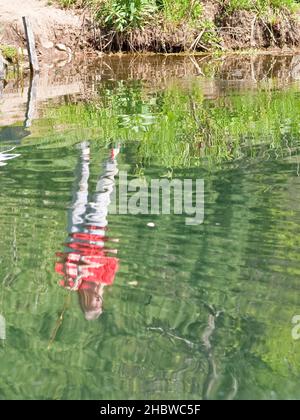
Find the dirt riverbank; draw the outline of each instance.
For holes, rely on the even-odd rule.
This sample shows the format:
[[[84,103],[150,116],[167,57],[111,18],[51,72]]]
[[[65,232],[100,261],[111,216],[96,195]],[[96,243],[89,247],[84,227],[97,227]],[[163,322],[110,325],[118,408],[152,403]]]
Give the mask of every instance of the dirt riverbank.
[[[10,2],[6,0],[0,0],[0,44],[23,48],[25,47],[25,38],[22,20],[22,16],[29,16],[35,36],[38,52],[43,61],[52,62],[63,60],[70,61],[75,51],[82,51],[88,46],[87,37],[85,31],[86,24],[85,19],[85,14],[69,10],[63,10],[59,8],[48,4],[47,0],[11,0]]]
[[[250,49],[279,51],[298,50],[300,46],[300,23],[298,14],[292,14],[286,9],[281,10],[272,21],[266,21],[263,16],[258,16],[254,11],[237,10],[229,14],[224,7],[224,3],[211,0],[200,0],[203,10],[200,25],[195,27],[183,23],[173,24],[156,21],[141,29],[136,29],[120,34],[99,26],[93,19],[88,9],[62,9],[44,0],[10,0],[0,0],[0,44],[18,47],[26,54],[24,32],[22,21],[22,16],[29,16],[36,38],[37,47],[41,62],[54,63],[60,61],[70,62],[76,55],[88,52],[94,54],[117,52],[144,52],[159,53],[204,52],[246,50]]]

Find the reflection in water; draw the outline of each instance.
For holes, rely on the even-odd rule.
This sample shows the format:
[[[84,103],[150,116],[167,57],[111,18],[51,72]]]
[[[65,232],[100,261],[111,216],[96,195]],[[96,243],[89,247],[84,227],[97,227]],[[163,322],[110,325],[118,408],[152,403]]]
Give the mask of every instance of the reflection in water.
[[[96,93],[92,101],[66,95],[60,99],[37,104],[37,116],[44,110],[45,117],[33,120],[30,137],[18,144],[26,130],[19,123],[24,120],[24,105],[18,107],[19,113],[7,112],[17,107],[6,99],[4,128],[0,130],[0,151],[23,155],[0,168],[0,295],[0,312],[6,319],[6,341],[0,339],[0,399],[160,399],[299,399],[300,343],[292,338],[292,318],[300,313],[299,276],[300,219],[299,134],[299,83],[292,82],[290,72],[296,79],[298,59],[235,56],[211,62],[195,56],[196,65],[187,57],[139,58],[128,67],[129,58],[106,57],[100,67],[86,72],[86,91]],[[105,183],[112,190],[117,169],[114,155],[105,163],[95,199],[88,198],[88,183],[95,186],[100,170],[94,166],[94,151],[100,159],[108,139],[126,142],[126,150],[117,167],[133,178],[205,179],[205,223],[196,227],[186,226],[182,215],[150,215],[156,229],[147,229],[148,216],[117,214],[113,217],[113,232],[107,228]],[[117,255],[108,252],[111,234],[122,242],[121,287],[114,282],[112,295],[104,285],[113,283],[118,266]],[[102,312],[102,297],[109,308],[99,322],[87,322],[78,305],[69,308],[70,300],[79,298],[87,318],[95,318]],[[73,204],[69,214],[68,240],[65,219],[78,158]],[[53,267],[53,251],[63,251],[55,271]],[[75,152],[72,146],[90,138],[90,146],[83,142]],[[17,125],[6,128],[12,114]],[[68,291],[58,288],[58,270],[62,284]],[[39,83],[39,98],[46,97]],[[197,64],[203,73],[195,78]],[[61,242],[67,242],[64,251]]]
[[[98,181],[95,194],[92,201],[88,203],[88,188],[90,157],[90,148],[88,142],[81,142],[80,147],[81,152],[77,171],[77,181],[73,204],[70,209],[69,215],[68,238],[65,252],[56,254],[61,258],[56,265],[56,272],[65,277],[59,283],[67,289],[78,292],[80,305],[87,320],[97,319],[102,313],[103,294],[105,285],[112,285],[118,266],[118,259],[108,254],[117,254],[117,249],[104,248],[106,241],[117,242],[118,240],[110,238],[106,235],[108,207],[110,203],[115,183],[114,179],[118,171],[116,157],[120,151],[118,147],[112,149],[110,158],[104,164],[104,170]]]
[[[39,77],[38,73],[30,76],[30,83],[28,91],[28,95],[26,111],[24,125],[25,128],[29,128],[32,124],[32,121],[35,115],[37,98],[37,89]]]
[[[7,161],[15,158],[21,155],[19,154],[13,153],[9,153],[11,152],[16,148],[14,147],[11,148],[7,150],[0,151],[0,166],[5,166],[7,163]]]
[[[6,338],[6,322],[4,316],[0,314],[0,340],[5,340]]]

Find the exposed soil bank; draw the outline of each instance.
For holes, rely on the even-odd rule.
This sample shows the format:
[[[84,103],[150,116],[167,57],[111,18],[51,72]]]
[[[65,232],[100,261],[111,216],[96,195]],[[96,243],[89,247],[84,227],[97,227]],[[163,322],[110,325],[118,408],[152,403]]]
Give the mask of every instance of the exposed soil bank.
[[[222,1],[216,0],[198,0],[202,6],[202,14],[200,19],[192,23],[184,22],[180,23],[168,22],[158,16],[153,23],[146,25],[141,29],[133,29],[120,33],[95,25],[93,32],[93,36],[90,41],[96,49],[106,52],[126,51],[135,52],[177,53],[182,52],[202,52],[220,50],[263,49],[282,49],[286,48],[295,49],[300,48],[300,24],[299,15],[290,11],[286,8],[277,8],[276,11],[270,8],[264,13],[248,10],[237,10],[229,12],[227,0]]]
[[[101,26],[94,20],[89,9],[63,9],[53,6],[49,6],[47,0],[15,0],[10,2],[6,0],[0,0],[0,44],[6,44],[24,48],[25,44],[24,31],[21,18],[25,15],[30,17],[36,38],[38,50],[42,62],[54,63],[59,62],[70,62],[74,56],[86,51],[95,52],[149,52],[160,53],[203,52],[219,50],[264,49],[300,49],[300,23],[298,15],[293,15],[286,9],[278,11],[272,21],[252,11],[239,10],[229,13],[225,6],[226,2],[222,2],[210,0],[198,0],[201,4],[203,9],[201,20],[194,25],[183,23],[172,23],[157,19],[142,29],[133,29],[120,33]]]
[[[22,20],[22,16],[29,16],[35,36],[38,52],[43,61],[52,62],[63,60],[70,61],[75,50],[79,51],[85,48],[87,45],[85,29],[86,28],[85,15],[81,13],[76,13],[71,10],[63,10],[57,7],[49,6],[47,0],[15,0],[11,1],[5,0],[0,0],[0,44],[24,48],[25,46],[25,35]]]

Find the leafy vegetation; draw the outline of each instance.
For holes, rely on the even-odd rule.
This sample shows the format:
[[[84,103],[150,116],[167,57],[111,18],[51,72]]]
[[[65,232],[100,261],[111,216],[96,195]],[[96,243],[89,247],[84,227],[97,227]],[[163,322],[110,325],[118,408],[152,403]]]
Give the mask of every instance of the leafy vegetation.
[[[270,9],[275,10],[279,10],[286,9],[292,12],[296,10],[299,2],[294,0],[220,0],[220,2],[228,13],[231,13],[236,10],[249,10],[254,11],[258,13],[265,13],[270,12]]]
[[[201,17],[202,11],[202,7],[198,1],[190,0],[177,0],[173,1],[169,0],[107,0],[107,1],[94,4],[96,19],[105,26],[112,28],[119,32],[123,32],[129,29],[136,28],[142,28],[152,22],[154,18],[164,18],[165,22],[192,22],[197,20]]]
[[[78,6],[88,6],[93,10],[96,17],[100,23],[105,24],[109,27],[121,32],[133,28],[142,28],[152,21],[154,15],[161,15],[165,21],[178,22],[197,23],[202,15],[204,5],[198,0],[58,0],[63,7]],[[231,13],[237,10],[246,10],[253,11],[259,14],[285,9],[294,12],[297,7],[299,2],[295,0],[216,0],[224,9],[226,13]]]
[[[97,21],[106,27],[114,29],[120,33],[133,28],[142,28],[153,21],[153,18],[163,18],[167,22],[173,22],[175,23],[184,21],[189,22],[197,21],[202,16],[202,6],[199,1],[193,0],[58,0],[63,7],[79,6],[86,6],[90,7]]]
[[[0,46],[0,51],[4,58],[9,61],[13,63],[16,63],[18,60],[18,52],[16,47],[9,45],[3,44],[1,45]]]
[[[156,0],[157,5],[162,12],[166,20],[169,21],[179,22],[183,20],[188,21],[197,21],[202,16],[203,8],[199,1],[193,0]]]
[[[300,41],[300,29],[294,17],[299,2],[292,0],[216,0],[213,13],[209,8],[212,3],[207,4],[198,0],[60,0],[60,4],[66,7],[74,6],[79,7],[85,6],[90,9],[94,18],[95,28],[100,29],[94,37],[95,47],[103,51],[145,51],[164,52],[203,51],[221,49],[228,43],[228,48],[239,48],[241,43],[243,48],[258,47],[257,42],[264,48],[268,46],[298,45]],[[253,18],[246,19],[234,13],[244,10],[253,14]],[[239,34],[245,33],[244,39]],[[232,17],[236,22],[232,21]]]
[[[104,23],[102,24],[107,28],[116,30],[118,32],[123,32],[132,28],[142,29],[144,25],[151,22],[157,10],[157,7],[155,1],[147,0],[125,0],[121,1],[115,0],[108,0],[108,1],[99,6],[95,15],[97,20]]]

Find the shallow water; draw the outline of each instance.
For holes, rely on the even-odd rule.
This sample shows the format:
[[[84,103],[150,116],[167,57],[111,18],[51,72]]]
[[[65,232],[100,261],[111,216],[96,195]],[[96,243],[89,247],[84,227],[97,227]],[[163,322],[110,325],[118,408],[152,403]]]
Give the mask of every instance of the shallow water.
[[[299,282],[300,184],[299,85],[297,73],[298,58],[269,56],[220,59],[177,57],[105,59],[92,66],[57,71],[38,80],[38,101],[33,101],[34,115],[26,115],[27,91],[18,83],[9,83],[3,90],[0,138],[2,155],[0,201],[0,335],[0,399],[134,399],[147,398],[234,399],[299,398],[300,342],[292,338],[293,317],[300,314]],[[102,290],[103,312],[97,320],[87,321],[79,304],[78,292],[64,289],[57,264],[71,254],[70,243],[81,242],[73,237],[101,219],[102,204],[92,223],[85,223],[83,219],[99,198],[93,196],[113,147],[122,146],[115,163],[120,171],[127,171],[129,179],[205,179],[205,212],[203,225],[191,226],[185,224],[186,215],[108,214],[104,245],[100,234],[82,238],[84,243],[98,242],[100,263],[106,268],[117,258],[119,267]],[[118,190],[120,178],[115,174],[111,185]],[[84,211],[78,208],[86,203]]]

